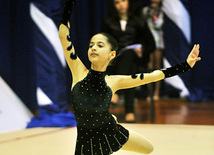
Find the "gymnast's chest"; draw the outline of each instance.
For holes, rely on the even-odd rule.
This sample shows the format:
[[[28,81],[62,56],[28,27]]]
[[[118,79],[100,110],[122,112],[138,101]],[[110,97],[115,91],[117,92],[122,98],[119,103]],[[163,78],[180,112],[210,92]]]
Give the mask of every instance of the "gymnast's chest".
[[[72,102],[74,109],[82,110],[84,111],[85,109],[92,110],[92,111],[95,110],[103,111],[105,109],[109,109],[111,99],[112,95],[112,91],[111,90],[107,85],[104,79],[100,80],[101,79],[92,79],[94,80],[88,79],[84,79],[75,85],[72,91]]]

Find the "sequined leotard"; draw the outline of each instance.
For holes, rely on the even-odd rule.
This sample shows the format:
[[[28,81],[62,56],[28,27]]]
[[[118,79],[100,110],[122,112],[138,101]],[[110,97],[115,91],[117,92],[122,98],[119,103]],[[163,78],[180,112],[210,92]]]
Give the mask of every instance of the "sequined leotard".
[[[100,72],[92,70],[89,70],[89,72],[85,78],[74,86],[72,90],[72,104],[75,116],[77,123],[77,131],[78,131],[76,147],[75,155],[108,155],[120,149],[127,141],[129,136],[129,132],[125,128],[118,124],[116,122],[112,116],[109,112],[110,103],[112,95],[112,92],[110,88],[107,84],[105,80],[106,72]]]

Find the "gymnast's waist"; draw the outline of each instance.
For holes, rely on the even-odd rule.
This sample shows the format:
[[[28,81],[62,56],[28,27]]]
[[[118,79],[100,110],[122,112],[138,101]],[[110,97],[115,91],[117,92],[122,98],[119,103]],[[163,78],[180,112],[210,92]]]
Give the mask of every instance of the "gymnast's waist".
[[[100,131],[108,131],[110,129],[115,128],[115,127],[117,124],[114,118],[111,116],[111,118],[104,124],[100,124],[102,123],[97,124],[94,126],[91,125],[91,124],[88,126],[84,126],[81,124],[77,124],[77,127],[78,133],[88,133],[88,134],[92,133],[92,134],[96,133]]]

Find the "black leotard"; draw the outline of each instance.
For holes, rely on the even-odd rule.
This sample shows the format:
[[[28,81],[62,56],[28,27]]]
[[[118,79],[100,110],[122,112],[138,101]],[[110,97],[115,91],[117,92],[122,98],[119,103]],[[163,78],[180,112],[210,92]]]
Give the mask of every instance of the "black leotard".
[[[112,95],[112,92],[110,88],[107,84],[105,80],[106,72],[100,72],[92,70],[89,70],[89,72],[85,78],[74,86],[72,90],[72,104],[75,116],[77,123],[77,128],[78,132],[77,139],[75,155],[108,155],[120,149],[127,141],[129,136],[129,132],[125,128],[118,124],[116,122],[112,116],[109,112],[110,103]]]

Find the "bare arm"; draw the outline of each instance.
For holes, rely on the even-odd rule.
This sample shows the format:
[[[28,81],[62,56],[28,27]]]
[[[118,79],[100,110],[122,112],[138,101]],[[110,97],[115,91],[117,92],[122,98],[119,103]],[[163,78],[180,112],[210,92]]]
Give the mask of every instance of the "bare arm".
[[[69,30],[65,25],[61,24],[59,30],[59,36],[63,49],[66,60],[69,67],[72,73],[73,83],[72,82],[72,87],[79,81],[85,77],[87,73],[88,70],[78,57],[75,59],[71,59],[70,57],[71,53],[75,54],[75,50],[73,46],[70,51],[66,48],[70,46],[71,42],[67,40],[67,36],[69,35]]]
[[[112,89],[113,92],[115,92],[120,89],[125,89],[134,87],[150,83],[158,81],[164,79],[164,78],[173,76],[184,72],[189,70],[190,68],[194,67],[195,63],[201,59],[202,58],[198,57],[199,53],[199,45],[195,45],[189,55],[186,61],[186,63],[183,63],[174,67],[168,68],[170,69],[156,70],[151,73],[143,73],[130,76],[117,75],[113,76],[109,76],[107,82]]]
[[[61,24],[59,28],[59,36],[63,49],[66,60],[69,67],[72,73],[73,80],[72,87],[79,81],[85,77],[88,71],[84,65],[81,61],[77,56],[74,48],[71,41],[69,32],[70,26],[70,19],[73,7],[77,1],[78,0],[66,0],[63,11],[61,20]]]
[[[131,75],[117,75],[109,76],[109,78],[107,78],[111,80],[107,80],[108,85],[110,86],[114,94],[117,90],[131,88],[146,84],[158,81],[164,79],[164,77],[165,77],[163,72],[159,70],[157,70],[150,73],[142,73],[134,75],[136,77],[134,77]]]

